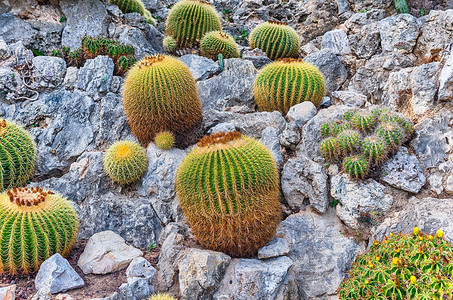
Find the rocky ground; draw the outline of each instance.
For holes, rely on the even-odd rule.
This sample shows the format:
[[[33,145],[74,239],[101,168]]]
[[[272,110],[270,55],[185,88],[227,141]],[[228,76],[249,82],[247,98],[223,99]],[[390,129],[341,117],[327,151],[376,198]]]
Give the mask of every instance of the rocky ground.
[[[165,17],[175,0],[145,0],[145,4],[159,22],[155,28],[136,13],[124,14],[116,7],[99,0],[49,1],[19,0],[0,0],[0,116],[24,125],[35,138],[39,153],[36,173],[30,185],[52,188],[77,203],[81,224],[78,244],[68,262],[57,254],[45,262],[37,275],[25,277],[1,277],[0,300],[15,294],[20,299],[141,299],[156,291],[168,291],[182,299],[335,299],[337,289],[354,259],[372,241],[392,232],[410,232],[415,225],[428,234],[443,228],[447,240],[453,242],[453,25],[453,1],[414,1],[410,5],[412,15],[396,15],[392,1],[347,0],[231,0],[211,1],[221,14],[224,28],[242,45],[243,59],[227,59],[222,72],[217,62],[192,54],[182,56],[181,60],[188,65],[196,79],[204,114],[203,133],[237,130],[258,139],[271,149],[281,169],[282,208],[286,214],[273,241],[262,248],[254,258],[234,259],[222,253],[204,250],[196,243],[175,198],[174,177],[177,168],[189,149],[160,150],[151,143],[147,150],[149,166],[141,181],[133,186],[121,186],[112,182],[103,172],[103,153],[113,141],[132,137],[121,103],[121,88],[124,77],[114,75],[114,63],[104,55],[89,60],[81,67],[68,67],[62,58],[40,55],[62,46],[77,48],[83,35],[104,35],[135,46],[137,58],[163,52],[162,43]],[[257,112],[251,87],[258,70],[270,59],[247,48],[246,35],[256,24],[269,19],[285,21],[297,29],[302,41],[300,56],[317,66],[326,78],[327,94],[319,111],[309,102],[298,104],[284,117],[278,112]],[[346,109],[384,105],[411,118],[416,123],[414,136],[383,166],[382,171],[364,181],[352,181],[335,166],[326,164],[319,153],[320,123],[341,118]]]

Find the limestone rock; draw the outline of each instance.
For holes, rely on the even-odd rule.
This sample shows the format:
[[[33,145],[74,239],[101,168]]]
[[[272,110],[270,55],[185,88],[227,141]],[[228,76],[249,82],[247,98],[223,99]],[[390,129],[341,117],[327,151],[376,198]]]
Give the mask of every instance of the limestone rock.
[[[280,139],[279,134],[281,133],[277,128],[273,127],[266,127],[262,132],[260,142],[266,146],[271,152],[278,166],[283,163],[283,158],[282,151],[280,145]]]
[[[0,288],[0,299],[3,300],[12,300],[16,299],[16,285],[14,284],[12,285],[10,285]]]
[[[270,241],[264,246],[260,249],[258,251],[258,258],[261,259],[266,259],[275,257],[288,255],[289,251],[290,251],[288,242],[286,239],[282,238],[274,238],[274,239]]]
[[[205,80],[220,72],[220,68],[219,64],[215,62],[211,59],[205,57],[192,54],[188,54],[181,57],[180,56],[180,60],[188,66],[193,76],[196,81]]]
[[[351,50],[349,44],[348,38],[344,30],[340,29],[336,29],[327,32],[323,35],[321,45],[322,49],[327,49],[325,48],[331,49],[334,54],[339,55],[346,55],[351,53]]]
[[[114,66],[112,59],[107,56],[97,56],[96,58],[87,60],[84,66],[79,70],[78,77],[77,88],[87,92],[87,94],[93,97],[95,101],[101,99],[101,95],[107,93],[110,88],[113,76]]]
[[[359,108],[363,106],[367,100],[367,98],[364,94],[357,93],[350,91],[336,91],[332,93],[332,99],[333,97],[335,103],[337,104],[344,105],[354,108]]]
[[[396,49],[400,49],[404,50],[408,52],[412,52],[416,42],[419,32],[419,25],[417,19],[413,16],[409,14],[398,14],[398,15],[389,17],[384,19],[379,22],[379,26],[381,38],[381,42],[383,51],[391,52]]]
[[[317,112],[317,110],[313,103],[310,101],[305,101],[303,102],[295,105],[290,108],[287,114],[287,117],[289,121],[295,122],[296,125],[300,128],[307,122],[315,116]]]
[[[33,77],[34,77],[39,89],[43,90],[46,89],[53,89],[59,87],[62,83],[64,79],[66,71],[66,63],[63,59],[59,57],[47,56],[38,56],[33,58],[32,62],[33,64]]]
[[[439,80],[439,86],[438,99],[442,101],[449,101],[453,100],[453,50],[452,50],[449,56],[440,73]]]

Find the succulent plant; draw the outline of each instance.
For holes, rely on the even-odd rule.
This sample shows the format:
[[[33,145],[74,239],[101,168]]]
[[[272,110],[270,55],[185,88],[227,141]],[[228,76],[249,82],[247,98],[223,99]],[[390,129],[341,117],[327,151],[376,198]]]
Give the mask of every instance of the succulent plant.
[[[224,59],[232,58],[236,58],[240,56],[237,44],[231,36],[223,32],[219,31],[213,31],[204,35],[200,43],[201,54],[206,57],[217,60],[219,54],[221,53]]]
[[[174,53],[177,49],[177,44],[176,40],[172,37],[170,36],[166,36],[163,40],[163,44],[164,48],[167,52],[171,54]]]
[[[109,3],[117,5],[123,13],[129,13],[136,12],[140,14],[144,17],[147,22],[153,25],[156,25],[155,19],[151,16],[151,14],[145,7],[141,0],[109,0]]]
[[[362,150],[364,157],[368,159],[371,163],[373,165],[378,165],[384,161],[385,159],[387,146],[384,140],[379,137],[373,135],[368,137],[363,140],[362,145]]]
[[[259,73],[254,83],[254,96],[259,109],[262,111],[279,111],[285,115],[291,107],[304,101],[311,101],[317,108],[320,104],[325,92],[325,82],[322,73],[313,65],[300,59],[295,59],[287,58],[272,63],[264,67]]]
[[[403,131],[399,125],[397,123],[393,122],[386,122],[382,123],[376,128],[375,135],[383,139],[386,143],[390,150],[391,149],[396,149],[403,141]]]
[[[147,57],[135,64],[129,71],[125,79],[123,90],[123,103],[130,127],[133,133],[144,146],[154,139],[157,132],[168,131],[174,133],[176,144],[182,143],[195,128],[201,124],[202,116],[202,111],[195,81],[188,67],[176,58],[159,54],[159,55]]]
[[[351,120],[354,115],[355,111],[351,110],[350,110],[348,111],[347,111],[344,113],[342,118],[343,120],[348,122],[351,121]]]
[[[177,299],[168,294],[156,294],[147,299],[150,300],[175,300]]]
[[[359,110],[355,112],[351,118],[350,122],[351,122],[353,128],[365,133],[370,132],[374,129],[375,125],[375,116],[371,113],[367,111],[363,110]]]
[[[356,152],[359,148],[360,150],[361,142],[361,137],[359,133],[357,131],[353,130],[346,130],[342,132],[337,136],[337,138],[338,146],[340,150],[340,151],[343,155],[347,155]]]
[[[300,47],[300,39],[295,30],[286,23],[275,21],[267,21],[256,26],[252,31],[249,37],[249,44],[252,49],[258,48],[265,52],[270,59],[274,60],[289,57],[296,57]]]
[[[165,132],[160,132],[157,134],[156,135],[154,142],[156,145],[158,147],[163,150],[167,150],[171,149],[174,145],[174,136],[171,132],[167,131],[163,131]]]
[[[23,128],[12,122],[0,118],[0,164],[1,168],[0,173],[0,187],[1,191],[15,187],[23,186],[33,174],[36,160],[36,152],[34,140],[32,138]]]
[[[361,155],[354,155],[352,156],[346,157],[343,162],[343,168],[346,173],[354,180],[360,179],[364,179],[368,172],[369,166],[369,165],[366,159]]]
[[[320,147],[321,153],[325,160],[332,162],[336,161],[339,157],[340,155],[340,151],[338,143],[338,140],[334,137],[329,137],[321,141]]]
[[[166,23],[166,35],[171,36],[176,40],[179,48],[187,48],[195,46],[198,46],[201,39],[205,34],[212,31],[221,30],[221,24],[220,19],[215,9],[209,2],[202,0],[182,0],[175,4],[170,11]]]
[[[335,137],[343,131],[351,129],[351,124],[348,122],[326,122],[328,123],[321,124],[321,133],[322,137],[328,137],[330,136]]]
[[[0,273],[8,273],[13,274],[34,272],[38,270],[41,263],[55,253],[60,253],[64,256],[68,255],[77,236],[78,228],[78,216],[71,202],[57,193],[37,187],[32,188],[14,188],[0,194],[0,228],[2,228],[0,236]]]
[[[123,56],[119,57],[117,62],[118,68],[118,74],[122,74],[126,73],[127,70],[133,66],[136,62],[135,56],[131,55],[126,55],[128,56]]]
[[[387,108],[383,107],[376,107],[370,110],[371,114],[375,115],[373,116],[376,116],[374,117],[379,119],[379,117],[383,114],[391,113],[389,112],[391,111]]]
[[[453,280],[452,276],[453,264],[453,246],[440,235],[429,235],[421,233],[418,228],[414,228],[414,234],[391,234],[379,242],[375,241],[368,250],[356,258],[349,272],[348,276],[341,284],[338,291],[340,299],[393,299],[397,300],[410,299],[426,300],[437,299],[453,299]]]
[[[272,238],[281,219],[281,211],[279,197],[279,185],[276,164],[269,150],[255,139],[242,135],[238,132],[220,132],[203,138],[181,163],[176,176],[176,192],[183,212],[188,220],[195,235],[201,245],[209,249],[224,252],[233,257],[244,257],[252,255]]]
[[[131,141],[118,141],[109,147],[104,158],[104,172],[113,180],[121,184],[130,184],[138,181],[145,172],[147,168],[147,158],[146,151],[142,146],[135,142]]]

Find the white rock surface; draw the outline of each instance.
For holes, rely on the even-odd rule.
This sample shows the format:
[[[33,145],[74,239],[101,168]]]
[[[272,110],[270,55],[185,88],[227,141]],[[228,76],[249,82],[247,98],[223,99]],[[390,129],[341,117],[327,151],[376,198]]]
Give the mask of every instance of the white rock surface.
[[[283,238],[275,238],[270,241],[264,246],[260,249],[258,251],[258,258],[261,259],[266,259],[280,256],[284,256],[288,254],[290,250],[289,245],[287,240]]]
[[[442,101],[449,101],[453,100],[453,50],[452,50],[448,58],[441,71],[439,78],[439,86],[438,99]]]
[[[351,53],[351,48],[350,50],[348,38],[344,30],[342,29],[336,29],[327,32],[323,35],[321,44],[321,48],[323,49],[328,48],[332,50],[334,54],[341,55],[346,55]]]
[[[11,285],[0,288],[0,300],[12,300],[16,299],[16,295],[15,297],[16,291],[16,285],[14,284],[12,285]]]

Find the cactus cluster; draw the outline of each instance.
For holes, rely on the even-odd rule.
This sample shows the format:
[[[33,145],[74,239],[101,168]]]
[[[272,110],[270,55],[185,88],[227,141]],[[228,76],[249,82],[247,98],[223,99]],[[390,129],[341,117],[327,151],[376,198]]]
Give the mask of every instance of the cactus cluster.
[[[7,120],[0,118],[0,187],[1,191],[15,187],[23,186],[33,174],[36,160],[36,152],[34,140],[32,138],[23,128]]]
[[[426,300],[439,299],[453,299],[453,247],[448,241],[444,239],[442,230],[438,230],[435,235],[422,234],[416,226],[411,234],[391,234],[384,238],[381,242],[375,241],[367,251],[356,258],[346,278],[341,284],[338,292],[340,299],[393,299],[397,300],[410,299]]]
[[[365,178],[371,169],[380,165],[393,153],[397,151],[398,147],[409,139],[414,130],[414,125],[410,120],[397,114],[392,113],[386,108],[377,107],[370,110],[351,110],[344,113],[341,121],[332,121],[324,123],[320,125],[320,132],[323,139],[320,144],[320,151],[325,160],[332,163],[342,162],[344,171],[349,174],[352,179],[361,179]]]
[[[274,21],[267,21],[256,26],[252,31],[249,37],[249,44],[252,49],[258,48],[265,52],[269,58],[273,60],[290,57],[296,57],[300,47],[300,39],[295,30],[286,23]]]
[[[16,274],[21,273],[25,274],[37,271],[42,262],[55,253],[60,253],[64,256],[68,255],[77,236],[79,222],[76,211],[70,201],[51,191],[37,187],[33,188],[14,188],[5,192],[0,195],[0,246],[0,273]]]
[[[195,81],[188,67],[176,58],[159,54],[159,55],[146,57],[131,68],[125,79],[123,90],[123,103],[130,127],[133,133],[138,139],[140,143],[146,146],[152,141],[159,132],[168,131],[174,134],[176,144],[180,145],[186,141],[189,134],[193,132],[201,123],[202,117],[202,111]]]
[[[147,22],[153,25],[156,25],[156,22],[149,11],[147,10],[141,0],[109,0],[109,3],[117,5],[123,13],[129,13],[136,12],[140,14],[144,17]]]
[[[285,58],[265,66],[259,73],[254,83],[254,96],[260,111],[279,111],[285,115],[289,110],[293,106],[304,101],[311,101],[317,108],[320,104],[325,92],[325,81],[321,72],[313,65],[300,59]]]
[[[200,43],[201,54],[206,57],[216,60],[221,52],[224,59],[233,58],[239,57],[239,52],[237,44],[231,36],[223,32],[219,31],[213,31],[204,35]]]
[[[206,248],[224,252],[233,257],[246,257],[252,255],[272,238],[281,219],[281,211],[279,197],[279,185],[276,164],[269,150],[255,139],[242,135],[238,132],[220,132],[203,138],[191,152],[185,158],[178,169],[176,177],[176,190],[180,205],[199,243]]]
[[[146,151],[142,146],[135,142],[131,141],[118,141],[109,147],[109,148],[106,152],[104,159],[104,172],[113,180],[121,184],[130,184],[138,181],[145,172],[147,168],[148,163]]]

